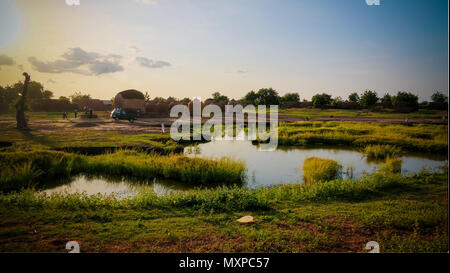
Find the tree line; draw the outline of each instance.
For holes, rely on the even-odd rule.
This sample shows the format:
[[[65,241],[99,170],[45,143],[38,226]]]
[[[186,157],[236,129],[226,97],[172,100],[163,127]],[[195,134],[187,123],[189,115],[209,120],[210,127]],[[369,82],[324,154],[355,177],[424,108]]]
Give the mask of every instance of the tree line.
[[[300,94],[296,92],[291,92],[280,96],[278,92],[272,88],[262,88],[257,91],[250,91],[243,97],[237,100],[231,99],[227,96],[217,92],[212,93],[212,97],[206,100],[209,103],[214,103],[223,105],[227,104],[260,105],[278,105],[282,108],[309,107],[318,108],[373,109],[377,106],[385,108],[405,108],[411,111],[417,110],[419,106],[418,96],[409,92],[400,91],[393,95],[387,93],[380,97],[375,91],[370,90],[366,90],[360,94],[354,92],[350,94],[346,100],[326,93],[319,93],[314,95],[310,101],[304,99],[300,102]],[[91,95],[80,92],[76,92],[69,97],[61,96],[57,99],[52,99],[54,95],[52,91],[45,89],[41,83],[34,81],[29,81],[27,99],[31,107],[31,111],[33,108],[44,109],[59,109],[55,111],[69,111],[77,108],[80,101],[88,99],[92,99]],[[23,88],[23,83],[19,82],[5,87],[0,86],[0,108],[3,112],[14,109],[14,106],[20,98],[20,93]],[[158,104],[175,102],[185,104],[189,103],[190,99],[186,98],[179,100],[170,96],[166,99],[159,97],[151,99],[149,93],[145,92],[144,96],[147,104]],[[438,105],[441,109],[447,108],[448,97],[441,92],[434,92],[431,97],[431,104]],[[419,103],[424,106],[429,105],[428,101]]]

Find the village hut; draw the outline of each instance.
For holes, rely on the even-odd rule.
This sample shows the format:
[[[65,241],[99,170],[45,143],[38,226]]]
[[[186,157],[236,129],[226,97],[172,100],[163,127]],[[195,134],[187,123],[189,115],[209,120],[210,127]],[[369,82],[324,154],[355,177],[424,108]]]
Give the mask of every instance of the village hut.
[[[120,108],[126,111],[132,112],[136,112],[139,110],[142,114],[146,112],[145,102],[145,98],[143,93],[139,91],[132,89],[131,89],[120,92],[115,96],[113,104],[115,108]]]

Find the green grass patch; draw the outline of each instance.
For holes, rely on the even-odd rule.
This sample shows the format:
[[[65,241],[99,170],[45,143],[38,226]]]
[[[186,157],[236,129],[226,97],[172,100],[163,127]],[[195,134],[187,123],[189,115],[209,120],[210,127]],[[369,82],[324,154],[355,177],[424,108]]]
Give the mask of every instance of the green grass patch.
[[[396,157],[400,155],[401,153],[401,149],[391,145],[368,145],[363,149],[363,153],[370,159],[377,159],[377,160],[381,159],[385,159],[388,157]]]
[[[304,181],[308,184],[312,184],[318,182],[323,182],[336,179],[340,177],[342,169],[342,167],[337,161],[333,160],[314,157],[310,157],[305,160],[303,166]]]
[[[246,166],[241,162],[225,158],[216,160],[197,158],[191,158],[175,154],[168,155],[148,154],[132,150],[120,150],[115,152],[93,156],[89,156],[53,151],[11,152],[0,153],[0,165],[1,169],[0,180],[0,191],[10,191],[35,186],[41,186],[51,180],[68,177],[79,173],[96,174],[110,176],[123,176],[145,180],[156,178],[168,179],[199,186],[208,186],[214,184],[241,184]]]

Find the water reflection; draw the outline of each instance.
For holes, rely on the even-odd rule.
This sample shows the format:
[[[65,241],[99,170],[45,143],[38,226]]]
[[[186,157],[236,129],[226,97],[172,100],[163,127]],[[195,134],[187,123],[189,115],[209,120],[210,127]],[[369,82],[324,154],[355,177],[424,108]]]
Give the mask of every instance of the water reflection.
[[[47,194],[67,194],[84,193],[88,195],[94,195],[99,194],[108,195],[112,195],[112,194],[118,198],[125,198],[134,196],[140,192],[145,191],[153,191],[156,195],[161,196],[186,190],[188,189],[172,181],[164,181],[155,179],[151,181],[133,181],[129,179],[121,178],[116,178],[101,176],[90,176],[82,174],[73,177],[69,180],[59,181],[56,183],[41,191]]]
[[[258,146],[252,145],[251,141],[227,140],[216,140],[207,143],[186,147],[184,151],[185,155],[193,157],[220,158],[225,156],[244,161],[247,167],[245,186],[249,188],[264,187],[281,184],[302,183],[303,172],[302,167],[305,159],[312,156],[333,159],[343,165],[344,178],[348,177],[355,178],[360,177],[364,172],[371,173],[379,166],[380,162],[374,161],[368,161],[364,155],[353,149],[322,147],[305,148],[279,147],[276,151],[266,152],[259,150]],[[188,185],[173,181],[155,179],[148,181],[136,180],[121,178],[79,175],[68,180],[55,182],[42,191],[48,194],[57,193],[85,193],[89,195],[102,194],[108,195],[113,194],[119,198],[125,198],[133,196],[142,191],[153,191],[156,195],[161,196],[191,189]],[[406,174],[420,171],[423,168],[436,169],[447,162],[447,157],[438,155],[410,153],[402,156],[402,173]]]
[[[268,186],[280,184],[299,183],[303,183],[303,163],[305,159],[312,156],[332,159],[337,161],[343,165],[344,177],[356,178],[361,176],[364,172],[371,173],[379,166],[380,162],[374,161],[368,161],[364,155],[354,149],[319,147],[310,148],[278,147],[277,151],[267,152],[262,152],[254,145],[249,141],[242,141],[234,140],[220,141],[219,140],[185,148],[185,155],[190,156],[196,156],[210,158],[218,158],[226,156],[242,160],[246,163],[247,171],[247,177],[246,186],[252,188],[260,186]],[[448,160],[444,157],[428,155],[428,159],[425,155],[417,154],[405,154],[402,158],[402,173],[406,174],[420,171],[423,168],[428,168],[435,169],[443,165]]]

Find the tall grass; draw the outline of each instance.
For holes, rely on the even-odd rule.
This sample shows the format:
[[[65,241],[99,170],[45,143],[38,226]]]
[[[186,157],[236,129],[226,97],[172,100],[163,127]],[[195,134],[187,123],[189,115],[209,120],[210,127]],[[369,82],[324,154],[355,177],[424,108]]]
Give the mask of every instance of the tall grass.
[[[326,159],[314,157],[308,157],[304,162],[303,166],[303,170],[304,180],[306,184],[312,184],[318,182],[322,182],[331,180],[339,178],[341,176],[342,166],[336,161],[330,159]]]
[[[52,151],[12,152],[0,153],[0,191],[18,190],[32,186],[39,186],[58,178],[65,178],[80,173],[96,174],[112,176],[126,176],[131,178],[146,179],[160,178],[174,180],[198,186],[206,186],[212,184],[242,184],[245,167],[243,162],[224,158],[216,160],[186,157],[182,155],[168,155],[148,154],[130,150],[120,150],[115,152],[94,156],[88,156]]]
[[[399,124],[373,123],[351,122],[330,122],[305,122],[281,123],[279,127],[279,145],[291,146],[296,145],[300,146],[320,144],[331,145],[341,145],[357,147],[364,147],[368,145],[391,145],[409,151],[435,152],[446,155],[448,147],[448,142],[447,125],[417,124],[411,124],[407,125]]]
[[[387,157],[384,163],[380,166],[380,170],[388,174],[392,174],[399,173],[401,172],[401,168],[402,160],[397,158],[395,158]]]
[[[113,196],[101,195],[69,194],[70,195],[57,194],[49,195],[37,194],[33,191],[25,191],[0,195],[0,206],[7,206],[64,208],[69,209],[90,208],[94,209],[99,208],[175,208],[201,210],[228,211],[271,210],[280,202],[286,201],[299,202],[348,201],[357,201],[368,200],[380,197],[386,198],[390,193],[407,192],[417,192],[418,187],[429,184],[446,184],[448,176],[448,170],[444,168],[440,171],[424,171],[412,175],[388,174],[381,170],[371,174],[367,174],[357,179],[337,179],[325,183],[284,185],[268,188],[248,189],[240,187],[222,187],[211,189],[200,189],[187,192],[174,193],[164,196],[157,196],[153,191],[145,191],[135,196],[124,199],[118,199]]]
[[[384,159],[388,157],[395,157],[400,155],[401,153],[401,149],[391,145],[369,145],[364,148],[363,153],[370,159]]]

